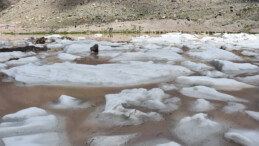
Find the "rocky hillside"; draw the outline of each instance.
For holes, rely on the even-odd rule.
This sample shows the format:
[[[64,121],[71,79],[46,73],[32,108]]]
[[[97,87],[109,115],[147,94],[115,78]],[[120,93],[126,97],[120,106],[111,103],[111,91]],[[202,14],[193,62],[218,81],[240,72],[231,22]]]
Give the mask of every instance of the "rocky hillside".
[[[140,20],[150,21],[157,20],[167,20],[174,21],[181,26],[192,27],[192,25],[199,26],[205,26],[213,29],[215,27],[219,28],[228,26],[230,28],[234,27],[239,31],[253,31],[257,32],[259,27],[259,0],[0,0],[0,21],[1,27],[9,28],[7,27],[21,27],[23,31],[33,27],[45,30],[43,29],[48,28],[53,30],[78,26],[82,28],[86,29],[92,26],[106,28],[109,23],[126,22]],[[137,26],[133,26],[129,29],[138,29]],[[178,31],[175,27],[174,30]]]

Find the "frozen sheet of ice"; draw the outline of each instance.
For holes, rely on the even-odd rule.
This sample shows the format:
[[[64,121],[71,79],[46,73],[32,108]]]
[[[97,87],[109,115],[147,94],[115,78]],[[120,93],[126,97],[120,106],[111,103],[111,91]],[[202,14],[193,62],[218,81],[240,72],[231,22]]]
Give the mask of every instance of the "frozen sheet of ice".
[[[159,60],[176,61],[181,61],[185,58],[178,54],[173,51],[169,50],[153,50],[141,51],[141,50],[137,52],[131,52],[123,53],[119,56],[115,58],[112,59],[112,61],[142,61]]]
[[[234,96],[219,92],[213,88],[208,87],[204,86],[197,86],[193,87],[186,87],[181,89],[180,92],[184,95],[193,98],[199,98],[211,100],[226,101],[234,101],[243,102],[247,102],[247,100],[242,99],[235,97]]]
[[[259,121],[259,112],[251,111],[247,111],[249,110],[245,111],[248,115],[258,121]]]
[[[17,60],[12,60],[5,63],[6,65],[10,66],[14,66],[25,65],[25,64],[38,62],[39,60],[37,57],[33,56],[31,57],[21,58]]]
[[[259,144],[259,138],[258,140],[259,135],[259,131],[258,130],[254,130],[238,129],[231,129],[226,133],[225,133],[224,137],[229,140],[233,141],[239,144],[246,146],[258,146]]]
[[[181,145],[175,142],[168,142],[170,143],[159,144],[155,146],[181,146]]]
[[[138,62],[134,62],[129,64],[112,64],[90,65],[79,64],[65,63],[55,63],[57,64],[39,66],[30,64],[22,66],[16,67],[6,70],[2,70],[2,72],[10,76],[15,78],[15,80],[29,84],[41,84],[64,85],[78,85],[109,86],[124,86],[146,84],[167,81],[173,80],[176,77],[182,75],[188,75],[192,73],[189,69],[180,66],[164,64],[159,64]]]
[[[180,122],[176,125],[174,129],[172,129],[173,134],[174,134],[187,145],[197,146],[216,145],[218,144],[216,144],[221,133],[223,133],[223,127],[218,123],[209,119],[206,114],[200,113],[194,115],[190,117],[186,117],[180,120]]]
[[[68,61],[73,61],[80,58],[80,56],[78,56],[66,53],[60,53],[56,56],[61,60]]]
[[[1,71],[1,70],[6,68],[8,66],[6,64],[2,63],[0,63],[0,73]]]
[[[48,106],[55,109],[85,109],[91,107],[91,104],[83,101],[83,100],[75,98],[76,97],[73,97],[65,95],[61,95],[58,100],[54,102],[49,104]]]
[[[238,56],[233,53],[228,51],[215,48],[210,48],[205,51],[195,52],[188,52],[188,55],[192,57],[204,60],[211,60],[215,59],[226,60],[242,60],[242,58]]]
[[[229,102],[228,105],[224,106],[222,110],[226,113],[229,114],[236,113],[237,112],[241,112],[245,110],[246,108],[246,106],[242,104],[233,102]]]
[[[191,110],[197,112],[204,112],[209,111],[214,109],[214,107],[209,101],[202,99],[197,99],[191,106]]]
[[[103,113],[104,118],[108,117],[108,119],[114,119],[113,123],[119,125],[138,125],[148,121],[158,121],[163,120],[163,116],[156,112],[143,112],[139,110],[132,108],[126,108],[129,107],[135,107],[140,108],[151,111],[166,112],[170,112],[178,109],[178,108],[180,104],[180,99],[176,97],[172,98],[167,94],[164,93],[164,91],[158,88],[154,88],[150,90],[146,90],[146,89],[141,88],[139,89],[132,89],[124,90],[117,94],[109,94],[105,96],[106,102],[105,109]],[[127,120],[124,119],[126,118]]]
[[[0,62],[5,62],[11,59],[16,58],[28,57],[29,56],[35,55],[35,53],[33,52],[28,52],[24,53],[24,52],[15,51],[13,52],[1,52],[0,55]]]
[[[221,90],[232,91],[236,91],[240,90],[244,88],[252,88],[255,86],[250,85],[240,82],[237,81],[232,79],[222,78],[212,78],[204,76],[179,76],[181,77],[177,77],[175,81],[179,84],[186,86],[201,85],[212,87]]]
[[[208,70],[213,69],[213,68],[207,65],[202,63],[198,63],[190,61],[185,61],[181,63],[181,65],[190,69],[197,72],[202,72]]]
[[[81,54],[79,55],[89,54],[90,52],[90,47],[95,46],[93,45],[98,44],[99,48],[99,51],[116,50],[129,50],[131,47],[131,45],[127,44],[120,43],[104,42],[100,42],[92,40],[82,40],[78,41],[74,41],[69,43],[64,44],[64,50],[66,53],[73,54]]]
[[[61,131],[62,124],[60,123],[60,119],[59,119],[54,115],[50,114],[46,111],[42,109],[36,107],[32,107],[30,108],[24,109],[12,114],[10,114],[3,116],[0,125],[0,137],[5,145],[8,146],[22,145],[31,146],[42,146],[49,145],[53,146],[64,145],[69,145],[69,143],[65,138],[65,134],[61,132],[60,129]],[[60,131],[60,133],[57,133],[57,131]],[[49,140],[47,140],[43,138],[47,138]]]
[[[87,141],[87,144],[90,146],[126,146],[130,141],[131,140],[137,137],[140,134],[134,133],[136,134],[122,135],[105,136],[97,136],[92,138]]]

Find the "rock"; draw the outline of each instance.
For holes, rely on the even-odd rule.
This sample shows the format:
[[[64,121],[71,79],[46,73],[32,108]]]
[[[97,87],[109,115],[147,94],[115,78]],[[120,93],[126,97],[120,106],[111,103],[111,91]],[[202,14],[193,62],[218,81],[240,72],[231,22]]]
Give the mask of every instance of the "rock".
[[[98,44],[96,44],[90,48],[91,53],[98,53],[99,52],[99,48]]]
[[[36,44],[45,44],[47,39],[48,38],[42,37],[36,40]]]
[[[41,48],[42,47],[29,46],[24,46],[26,47],[22,47],[8,48],[4,48],[0,49],[0,52],[12,52],[16,51],[27,52],[31,52],[29,51],[35,52],[46,51],[49,49],[45,47]]]
[[[221,46],[220,49],[225,50],[227,50],[226,46]]]
[[[183,45],[181,49],[184,51],[189,51],[190,49],[188,46],[184,45]]]

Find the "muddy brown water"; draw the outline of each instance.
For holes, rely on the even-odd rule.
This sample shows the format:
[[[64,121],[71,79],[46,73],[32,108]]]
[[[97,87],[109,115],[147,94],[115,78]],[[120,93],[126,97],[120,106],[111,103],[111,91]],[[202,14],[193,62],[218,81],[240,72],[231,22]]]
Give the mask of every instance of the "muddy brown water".
[[[0,117],[30,107],[39,107],[45,109],[50,112],[65,117],[66,121],[66,127],[65,131],[67,132],[70,143],[74,146],[84,146],[87,139],[97,136],[108,135],[116,135],[138,133],[142,133],[138,138],[128,145],[140,144],[145,141],[163,138],[178,142],[183,144],[171,131],[183,117],[191,116],[197,113],[190,111],[190,105],[197,99],[184,96],[177,91],[167,91],[165,92],[173,97],[179,97],[181,100],[181,105],[179,109],[170,113],[163,114],[165,120],[158,122],[149,122],[135,126],[124,126],[112,127],[106,126],[106,123],[96,123],[92,121],[91,114],[95,112],[99,107],[105,105],[105,94],[117,93],[124,89],[141,88],[151,89],[159,86],[159,84],[154,84],[125,87],[94,87],[72,86],[74,87],[66,86],[44,86],[40,85],[36,86],[30,86],[15,82],[5,82],[1,80],[6,77],[0,74]],[[244,113],[240,112],[232,114],[226,114],[221,110],[228,103],[225,102],[209,100],[216,106],[214,110],[206,112],[210,118],[223,124],[228,128],[259,129],[259,123]],[[74,110],[57,110],[51,109],[46,106],[47,103],[57,100],[62,94],[68,95],[88,101],[97,106],[86,109]],[[220,91],[244,99],[249,100],[249,102],[244,104],[248,110],[259,111],[259,88],[258,87],[251,89],[246,89],[239,91]],[[92,56],[88,56],[75,61],[76,63],[83,64],[90,64],[97,65],[95,64],[109,63],[109,58]],[[238,146],[238,144],[224,140],[223,134],[220,139],[220,144],[228,146]],[[59,62],[55,57],[51,56],[45,59],[45,64]],[[107,36],[106,41],[113,41],[113,39],[120,40],[120,39],[124,41],[128,39],[116,35],[117,38]],[[243,74],[239,76],[245,76],[249,74]],[[201,74],[192,74],[196,76]],[[102,38],[101,40],[106,40]]]
[[[195,114],[196,113],[189,110],[190,104],[196,100],[196,99],[183,96],[178,91],[169,91],[165,92],[173,97],[177,97],[181,98],[181,105],[179,109],[171,113],[164,114],[165,120],[158,122],[150,122],[136,126],[106,127],[104,123],[92,123],[88,121],[91,113],[95,111],[100,106],[105,104],[105,100],[104,95],[112,93],[117,93],[124,89],[137,88],[144,88],[149,89],[158,87],[158,84],[143,85],[131,87],[112,88],[106,87],[80,87],[58,86],[29,86],[11,82],[6,82],[0,81],[0,115],[1,117],[7,114],[16,112],[16,111],[33,106],[43,108],[53,113],[66,117],[66,129],[70,141],[73,146],[81,146],[85,145],[86,140],[94,136],[138,133],[142,133],[138,139],[133,142],[136,143],[140,143],[146,140],[158,139],[159,138],[164,138],[177,141],[181,143],[182,142],[171,133],[171,129],[178,123],[181,118]],[[229,127],[239,127],[247,129],[259,129],[259,123],[244,113],[226,114],[222,113],[222,107],[226,105],[226,102],[216,101],[210,101],[216,105],[216,109],[211,111],[207,112],[209,117],[214,120],[223,123]],[[59,98],[63,94],[73,96],[91,102],[97,106],[86,109],[74,110],[55,110],[46,108],[46,103],[53,101]],[[241,91],[224,92],[250,101],[246,103],[247,109],[257,111],[259,110],[259,91],[258,87],[253,89],[245,89]],[[222,135],[221,145],[234,146],[238,144],[224,140]],[[1,81],[3,76],[1,74]]]

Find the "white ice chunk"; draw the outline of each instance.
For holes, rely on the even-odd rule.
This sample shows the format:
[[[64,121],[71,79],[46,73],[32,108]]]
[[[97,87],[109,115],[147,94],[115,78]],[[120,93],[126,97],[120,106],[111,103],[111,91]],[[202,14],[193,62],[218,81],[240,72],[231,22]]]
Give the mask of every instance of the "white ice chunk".
[[[59,43],[54,43],[50,44],[47,44],[47,48],[54,49],[60,49],[64,47],[64,45]]]
[[[207,76],[213,78],[222,78],[227,76],[227,75],[219,71],[214,70],[212,71],[207,71],[201,72],[202,75]]]
[[[135,133],[137,134],[122,135],[106,136],[97,136],[92,138],[87,141],[87,144],[90,146],[126,146],[130,141],[131,140],[137,137],[139,134]]]
[[[222,133],[223,127],[218,123],[209,119],[208,120],[207,114],[200,113],[195,115],[194,115],[191,117],[186,117],[181,120],[180,121],[172,131],[176,136],[186,144],[189,145],[215,145],[218,136],[219,139],[219,134]]]
[[[176,85],[165,83],[161,83],[159,86],[159,88],[163,89],[165,91],[173,90],[177,90],[179,88],[175,86]]]
[[[232,79],[222,78],[212,78],[204,76],[179,76],[181,77],[177,77],[175,81],[179,84],[184,85],[190,86],[197,85],[202,85],[212,87],[221,90],[232,91],[236,91],[240,90],[244,88],[252,88],[255,86],[250,85],[240,82],[237,81]]]
[[[9,60],[13,58],[19,58],[35,55],[35,53],[33,52],[28,52],[24,53],[24,52],[15,51],[13,52],[1,52],[0,55],[0,62],[4,62]]]
[[[229,102],[228,105],[224,106],[222,110],[226,113],[229,114],[236,113],[237,112],[241,112],[245,110],[246,108],[246,106],[242,104],[233,102]]]
[[[91,48],[94,44],[76,43],[78,44],[73,43],[75,44],[71,44],[64,47],[64,51],[67,53],[74,54],[89,53],[90,53],[90,46]]]
[[[199,52],[188,52],[188,56],[189,54],[192,58],[193,57],[204,60],[211,60],[215,59],[228,60],[242,60],[242,58],[238,56],[231,52],[224,50],[214,48],[210,48],[205,51]]]
[[[163,119],[163,118],[159,113],[155,112],[147,112],[147,113],[137,110],[133,108],[126,108],[131,106],[141,108],[153,111],[154,110],[160,112],[170,112],[175,110],[178,109],[180,103],[180,99],[176,97],[172,98],[171,98],[160,89],[159,88],[155,88],[148,91],[148,90],[141,88],[139,89],[134,89],[124,90],[117,94],[109,94],[105,96],[106,102],[105,109],[103,113],[104,117],[111,117],[111,119],[117,118],[122,120],[118,120],[114,121],[114,123],[118,123],[118,125],[138,125],[147,121],[159,121]],[[124,119],[127,118],[126,120]]]
[[[136,63],[124,64],[111,64],[89,65],[82,64],[62,63],[55,63],[57,64],[39,66],[30,64],[22,66],[16,67],[6,70],[2,70],[2,72],[10,76],[15,78],[15,80],[29,84],[42,84],[65,85],[82,85],[105,86],[124,86],[146,84],[167,81],[173,80],[176,76],[192,74],[192,72],[186,68],[180,66],[164,64],[159,64],[135,62]]]
[[[0,137],[5,146],[14,146],[18,145],[35,146],[44,146],[46,145],[51,146],[66,145],[70,145],[65,135],[61,130],[62,126],[60,119],[44,110],[36,107],[32,107],[30,108],[24,109],[12,114],[5,115],[2,119],[0,125]]]
[[[28,109],[21,110],[15,113],[6,115],[2,117],[2,120],[7,121],[11,121],[21,119],[26,119],[31,117],[40,116],[47,115],[47,112],[44,110],[36,107],[32,107],[30,108],[26,108]]]
[[[253,130],[237,129],[231,129],[226,133],[225,133],[224,137],[229,140],[231,140],[239,144],[246,146],[258,146],[259,144],[259,138],[258,140],[259,135],[259,131],[257,130]]]
[[[202,99],[197,99],[191,106],[191,110],[197,112],[202,112],[209,111],[214,109],[214,107],[209,101]]]
[[[214,60],[210,63],[215,64],[218,69],[226,72],[231,71],[249,70],[252,70],[259,71],[259,67],[255,65],[253,65],[249,63],[235,63],[230,61],[218,60]]]
[[[59,53],[57,57],[61,60],[73,61],[80,58],[80,56],[73,55],[71,54],[63,53]]]
[[[180,55],[174,52],[175,51],[167,50],[163,50],[159,49],[161,50],[149,50],[144,52],[138,51],[140,52],[131,52],[123,53],[119,56],[115,58],[112,59],[112,61],[142,61],[159,60],[177,61],[181,61],[185,59]]]
[[[3,68],[4,69],[8,66],[6,64],[2,63],[0,63],[0,72]]]
[[[94,34],[94,37],[98,38],[104,36],[101,34]]]
[[[50,107],[56,109],[83,109],[91,107],[91,104],[83,101],[84,100],[77,99],[77,98],[65,95],[61,95],[58,100],[59,101],[57,101],[53,103],[49,104]]]
[[[251,111],[247,111],[249,110],[245,111],[248,115],[258,121],[259,121],[259,112]]]
[[[254,75],[256,76],[251,76],[241,77],[237,77],[236,79],[243,82],[255,85],[259,85],[259,75]]]
[[[204,86],[197,86],[193,87],[189,87],[183,88],[179,91],[184,95],[193,98],[201,98],[210,100],[227,101],[234,101],[243,102],[247,102],[247,100],[242,99],[235,97],[234,96],[219,92],[213,88],[208,87]]]
[[[58,146],[60,145],[59,140],[59,136],[58,134],[53,132],[48,132],[50,133],[43,133],[28,135],[19,136],[9,137],[3,138],[3,143],[4,141],[5,146]]]
[[[17,60],[12,60],[5,63],[6,65],[11,66],[25,65],[25,64],[38,62],[40,60],[36,57],[35,56],[31,57],[21,58]]]
[[[259,56],[259,54],[256,53],[251,51],[245,51],[247,50],[243,51],[242,50],[241,54],[247,56],[252,57]]]
[[[181,146],[181,145],[175,142],[168,142],[170,143],[159,144],[155,146]]]
[[[181,63],[181,65],[190,69],[194,71],[201,72],[208,70],[213,69],[213,68],[207,65],[202,63],[198,63],[190,61],[185,61]]]

